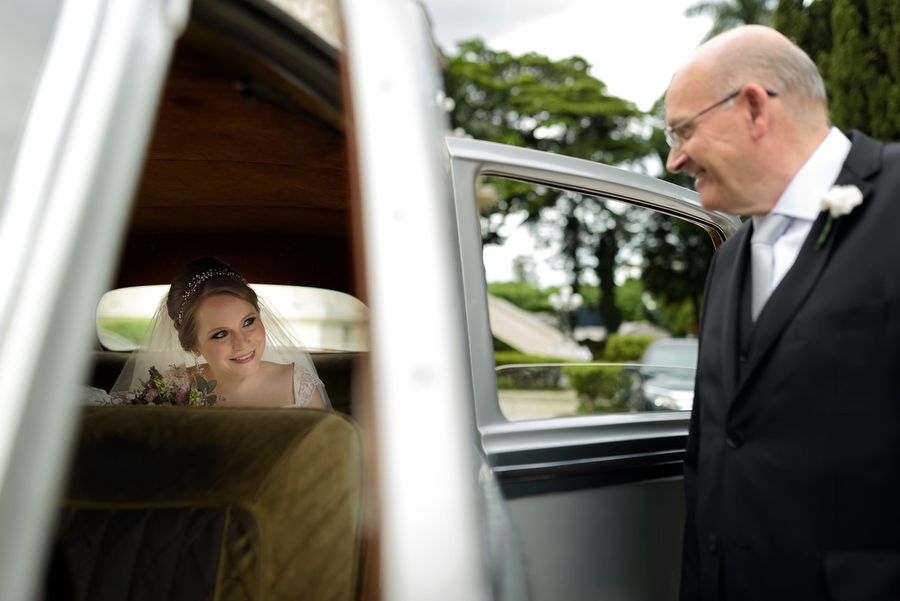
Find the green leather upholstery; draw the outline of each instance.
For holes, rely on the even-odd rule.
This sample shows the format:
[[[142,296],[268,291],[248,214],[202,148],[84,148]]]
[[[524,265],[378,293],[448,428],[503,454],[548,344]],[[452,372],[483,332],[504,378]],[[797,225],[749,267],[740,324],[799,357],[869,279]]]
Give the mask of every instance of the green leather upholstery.
[[[359,429],[346,415],[310,409],[264,409],[149,407],[91,407],[84,410],[59,529],[58,550],[71,577],[74,600],[187,599],[275,601],[288,599],[347,600],[355,598],[361,552],[361,457]]]

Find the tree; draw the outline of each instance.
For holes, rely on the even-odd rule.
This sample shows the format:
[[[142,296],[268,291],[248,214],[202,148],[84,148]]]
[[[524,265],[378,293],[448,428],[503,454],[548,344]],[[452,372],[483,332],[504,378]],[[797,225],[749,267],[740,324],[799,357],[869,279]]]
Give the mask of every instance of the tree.
[[[665,323],[673,333],[698,335],[699,329],[699,310],[709,266],[714,250],[714,246],[707,232],[692,223],[657,213],[650,216],[645,239],[642,245],[644,263],[642,273],[642,279],[645,289],[659,301],[668,317],[686,315],[687,319],[680,318],[681,324]]]
[[[487,288],[489,293],[497,297],[505,299],[522,309],[529,312],[553,312],[549,299],[550,290],[542,290],[527,281],[516,281],[514,282],[497,282],[489,283]]]
[[[591,63],[577,56],[555,61],[535,53],[516,56],[487,48],[483,41],[476,39],[459,44],[459,54],[451,58],[445,74],[445,88],[455,104],[450,116],[453,127],[473,137],[568,155],[608,164],[621,164],[640,160],[651,150],[640,129],[641,112],[629,101],[607,94],[604,83],[590,74]],[[502,180],[489,180],[497,195],[497,203],[482,209],[482,240],[486,244],[503,242],[499,232],[508,214],[525,210],[529,226],[553,223],[566,269],[572,276],[574,289],[578,291],[580,275],[584,269],[593,269],[601,286],[601,313],[610,331],[615,331],[621,321],[621,313],[615,304],[613,275],[621,245],[630,236],[624,227],[626,217],[609,209],[605,202],[578,194]]]
[[[473,137],[569,155],[609,164],[618,164],[639,159],[647,153],[643,138],[631,128],[642,114],[631,102],[606,94],[606,84],[590,75],[591,63],[577,56],[555,61],[534,52],[518,56],[487,48],[481,39],[459,43],[459,54],[452,58],[445,74],[446,91],[455,102],[451,115],[452,125]]]
[[[799,46],[821,67],[823,61],[832,46],[832,38],[830,16],[834,4],[834,0],[820,0],[810,3],[800,0],[780,0],[774,12],[773,21],[773,26]]]
[[[641,276],[644,287],[660,305],[659,323],[677,335],[697,335],[699,324],[699,308],[714,247],[709,235],[697,226],[683,220],[656,213],[650,215],[641,231],[641,238],[634,243],[640,247],[643,260]],[[664,166],[670,150],[664,134],[665,118],[664,95],[654,103],[650,115],[654,128],[649,139],[654,153]],[[670,173],[663,168],[659,178],[689,189],[693,187],[693,178],[684,172]]]
[[[746,24],[754,24],[771,25],[774,8],[777,0],[718,0],[720,1],[699,2],[687,8],[684,16],[692,17],[704,15],[709,16],[713,19],[712,27],[703,40],[707,40],[727,30]]]
[[[859,129],[880,140],[891,141],[900,138],[900,5],[894,0],[815,0],[807,5],[801,0],[781,0],[775,12],[775,26],[807,52],[818,65],[825,81],[830,103],[830,115],[834,124],[842,130]]]

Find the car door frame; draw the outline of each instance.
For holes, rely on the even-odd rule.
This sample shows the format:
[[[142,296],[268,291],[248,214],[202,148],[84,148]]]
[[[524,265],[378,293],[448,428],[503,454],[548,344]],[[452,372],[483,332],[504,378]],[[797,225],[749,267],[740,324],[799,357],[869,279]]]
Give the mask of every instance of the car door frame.
[[[477,428],[485,455],[499,482],[524,539],[526,559],[531,565],[536,599],[550,598],[564,589],[569,599],[589,598],[625,592],[629,598],[658,598],[663,588],[651,586],[628,588],[628,578],[640,580],[641,569],[676,572],[675,546],[680,546],[680,525],[664,526],[670,547],[643,568],[624,560],[592,575],[575,572],[563,561],[555,562],[555,569],[543,569],[557,556],[612,552],[577,536],[552,541],[557,532],[573,525],[561,516],[548,520],[547,513],[559,514],[557,499],[587,491],[577,503],[595,505],[599,513],[605,506],[610,514],[621,513],[624,505],[654,504],[656,497],[668,499],[665,522],[677,521],[683,506],[679,482],[691,412],[673,412],[590,415],[511,422],[501,413],[495,372],[478,209],[475,194],[476,178],[484,176],[500,177],[628,203],[692,222],[708,232],[716,248],[737,229],[740,219],[703,209],[696,193],[657,178],[572,157],[466,138],[447,137],[456,206],[470,351]],[[620,532],[620,546],[641,546],[629,539],[627,527]],[[632,526],[637,527],[643,516],[630,512]],[[567,501],[566,512],[573,512],[574,501]],[[607,521],[610,516],[593,516],[594,520]],[[650,486],[624,489],[642,483]],[[597,524],[608,529],[611,523]]]
[[[78,408],[73,398],[87,366],[95,304],[111,278],[159,97],[174,42],[187,20],[188,0],[142,0],[130,3],[101,0],[62,1],[54,30],[17,147],[0,220],[0,249],[8,265],[0,275],[0,373],[5,395],[0,407],[0,585],[4,599],[34,599],[67,460]]]

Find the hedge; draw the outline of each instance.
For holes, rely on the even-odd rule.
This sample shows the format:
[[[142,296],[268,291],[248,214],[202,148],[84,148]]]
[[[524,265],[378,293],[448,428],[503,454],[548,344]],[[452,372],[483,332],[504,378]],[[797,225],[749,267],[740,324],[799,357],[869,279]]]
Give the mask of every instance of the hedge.
[[[549,357],[526,355],[517,351],[495,351],[495,365],[551,363],[577,363],[561,367],[531,368],[518,370],[515,377],[503,375],[503,371],[498,372],[498,389],[556,389],[569,386],[577,392],[579,401],[578,413],[610,413],[625,412],[629,410],[628,398],[632,377],[619,366],[602,367],[576,364],[581,362]],[[638,361],[647,347],[657,337],[612,334],[607,339],[602,357],[596,360],[602,363],[632,363]]]

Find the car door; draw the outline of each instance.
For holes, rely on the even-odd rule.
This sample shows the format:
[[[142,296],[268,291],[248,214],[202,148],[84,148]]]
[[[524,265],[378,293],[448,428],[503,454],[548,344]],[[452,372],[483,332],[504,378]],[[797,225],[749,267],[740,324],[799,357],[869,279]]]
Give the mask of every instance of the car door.
[[[534,599],[664,599],[677,597],[684,502],[682,490],[682,461],[690,414],[686,411],[659,413],[619,413],[511,421],[501,410],[494,364],[491,321],[485,278],[477,197],[481,177],[501,178],[616,201],[686,220],[705,230],[716,247],[740,225],[737,219],[703,210],[693,192],[654,178],[575,158],[470,139],[448,138],[458,223],[477,426],[483,450],[507,500],[508,510],[521,538],[524,560]]]
[[[4,387],[0,411],[0,588],[4,599],[31,599],[41,566],[52,512],[64,472],[75,410],[71,395],[85,368],[94,305],[110,276],[140,164],[172,45],[187,16],[188,2],[152,0],[129,2],[81,0],[5,5],[1,28],[6,60],[19,58],[21,69],[33,69],[23,104],[4,140],[3,182],[0,218],[0,250],[5,260],[0,276],[0,375]],[[27,28],[34,23],[47,23],[45,43],[34,45]]]

